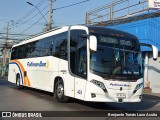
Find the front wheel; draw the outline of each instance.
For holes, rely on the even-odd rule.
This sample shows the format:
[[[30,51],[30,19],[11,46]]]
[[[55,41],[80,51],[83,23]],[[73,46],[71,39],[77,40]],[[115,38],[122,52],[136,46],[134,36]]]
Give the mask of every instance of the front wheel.
[[[68,102],[69,101],[69,97],[65,96],[64,93],[64,85],[62,80],[58,80],[55,85],[55,96],[57,100],[57,101],[61,102],[65,103],[63,102]]]

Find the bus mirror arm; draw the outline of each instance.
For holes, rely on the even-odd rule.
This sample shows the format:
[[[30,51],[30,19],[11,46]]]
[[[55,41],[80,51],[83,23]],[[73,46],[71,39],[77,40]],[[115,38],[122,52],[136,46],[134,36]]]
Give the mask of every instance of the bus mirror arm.
[[[81,34],[81,37],[84,38],[88,38],[89,40],[89,47],[92,52],[96,52],[97,50],[97,40],[96,36],[92,35],[85,34]]]
[[[158,58],[158,48],[153,45],[145,43],[140,43],[140,46],[146,46],[151,48],[153,52],[153,60],[157,60]]]
[[[87,34],[81,34],[80,36],[83,38],[89,38],[91,36]]]

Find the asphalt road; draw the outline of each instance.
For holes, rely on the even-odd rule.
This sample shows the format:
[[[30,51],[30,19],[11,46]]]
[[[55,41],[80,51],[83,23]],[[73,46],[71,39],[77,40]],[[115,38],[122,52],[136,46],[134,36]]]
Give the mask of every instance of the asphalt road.
[[[138,103],[102,103],[84,102],[79,100],[73,99],[68,103],[60,103],[55,99],[51,93],[41,91],[33,89],[28,88],[22,89],[17,89],[15,85],[9,82],[5,79],[0,78],[0,111],[73,111],[93,111],[93,113],[100,112],[105,112],[116,111],[120,112],[125,111],[160,111],[160,94],[145,94],[144,93],[142,102]],[[111,119],[111,117],[100,117],[100,119],[104,119],[106,120]],[[132,120],[135,117],[127,118],[119,117],[124,120],[128,119]],[[112,119],[113,120],[113,118],[117,120],[119,118],[117,117],[112,117]],[[151,119],[153,119],[157,120],[158,119],[154,117]],[[62,119],[66,119],[63,116],[62,117]],[[149,120],[148,116],[145,120],[147,119]],[[93,120],[98,118],[94,118],[91,120]],[[4,118],[0,118],[0,120],[2,119]]]

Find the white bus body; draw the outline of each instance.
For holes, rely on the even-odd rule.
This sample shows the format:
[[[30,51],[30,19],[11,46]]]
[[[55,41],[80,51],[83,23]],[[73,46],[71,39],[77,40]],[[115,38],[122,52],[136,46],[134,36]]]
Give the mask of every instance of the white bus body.
[[[126,55],[130,52],[125,49],[132,48],[131,56],[138,55],[141,53],[138,40],[134,43],[135,42],[129,40],[124,42],[124,40],[129,39],[125,36],[137,38],[127,33],[110,29],[103,28],[101,33],[101,28],[93,27],[93,29],[85,26],[67,26],[65,27],[59,28],[47,33],[43,34],[22,42],[18,44],[13,46],[11,56],[9,67],[9,71],[8,80],[13,83],[16,83],[17,87],[25,86],[38,89],[55,93],[55,95],[58,101],[63,102],[67,101],[69,97],[70,97],[86,101],[105,102],[140,102],[142,97],[143,81],[141,73],[141,56],[137,57],[138,63],[133,65],[132,67],[136,66],[136,70],[130,70],[131,68],[127,68],[128,70],[125,70],[126,65],[125,61]],[[117,67],[113,68],[118,63],[113,63],[119,61],[120,61],[120,68]],[[111,66],[110,70],[105,66]],[[134,45],[135,43],[139,47],[136,48]],[[106,32],[107,36],[105,36],[105,30],[110,32]],[[96,32],[99,31],[101,35]],[[123,66],[124,70],[121,70]],[[115,57],[117,54],[118,58]],[[133,51],[134,47],[136,49]],[[120,47],[123,46],[123,49]],[[63,35],[59,34],[63,33]],[[49,41],[48,43],[45,41]],[[111,51],[111,53],[107,52]],[[109,59],[113,58],[113,60]]]

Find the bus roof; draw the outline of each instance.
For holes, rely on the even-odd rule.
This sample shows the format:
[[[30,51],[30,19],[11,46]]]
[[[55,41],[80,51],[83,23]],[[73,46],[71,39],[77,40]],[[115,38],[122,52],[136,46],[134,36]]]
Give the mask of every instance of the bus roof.
[[[136,40],[138,40],[137,37],[129,33],[118,30],[108,28],[104,27],[90,26],[85,26],[89,28],[89,32],[94,32],[98,33],[98,31],[102,31],[99,33],[103,33],[105,34],[110,35],[114,36],[112,35],[119,37],[130,38]],[[40,39],[45,38],[50,36],[55,35],[59,33],[68,31],[69,27],[70,26],[65,26],[63,27],[57,27],[55,28],[50,31],[41,33],[36,35],[21,42],[17,44],[13,45],[13,47],[19,46],[30,42],[36,41]],[[82,25],[74,25],[78,27],[79,26],[84,26]]]
[[[36,35],[24,40],[21,42],[17,44],[13,45],[13,47],[19,46],[30,42],[36,41],[40,39],[48,37],[59,33],[64,32],[68,30],[69,26],[64,26],[66,27],[57,27],[53,29],[50,31],[44,32]]]
[[[108,35],[114,36],[117,37],[115,36],[120,37],[131,39],[137,40],[139,39],[135,36],[129,33],[122,31],[114,29],[104,27],[92,26],[88,26],[89,30],[89,32],[101,33],[102,35],[102,33]]]

